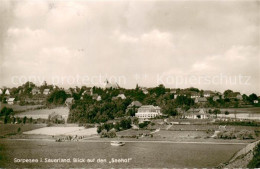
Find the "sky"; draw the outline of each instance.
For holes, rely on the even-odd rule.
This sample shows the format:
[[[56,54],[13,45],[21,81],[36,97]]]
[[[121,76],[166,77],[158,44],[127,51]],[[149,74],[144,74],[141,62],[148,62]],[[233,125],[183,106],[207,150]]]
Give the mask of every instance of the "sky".
[[[260,94],[260,35],[259,31],[260,13],[260,1],[173,1],[164,0],[148,1],[101,1],[65,0],[34,1],[30,0],[12,1],[0,0],[0,88],[5,86],[12,87],[18,86],[29,80],[39,85],[44,82],[65,87],[76,86],[102,86],[106,79],[112,82],[116,82],[123,88],[134,88],[137,84],[141,86],[152,87],[162,84],[170,88],[179,88],[196,87],[200,89],[222,91],[229,89],[248,94],[255,93]]]

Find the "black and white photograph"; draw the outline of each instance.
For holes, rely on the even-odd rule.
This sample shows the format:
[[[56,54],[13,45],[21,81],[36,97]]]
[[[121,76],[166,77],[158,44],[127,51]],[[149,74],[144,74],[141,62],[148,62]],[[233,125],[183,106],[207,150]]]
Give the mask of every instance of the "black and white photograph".
[[[255,0],[0,0],[0,168],[180,168],[215,168],[219,169],[248,168],[260,168],[260,0]]]

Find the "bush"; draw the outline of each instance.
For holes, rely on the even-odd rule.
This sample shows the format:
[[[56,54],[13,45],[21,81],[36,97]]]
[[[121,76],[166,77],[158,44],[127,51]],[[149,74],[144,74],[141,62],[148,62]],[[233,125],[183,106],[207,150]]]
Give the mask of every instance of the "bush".
[[[247,166],[249,168],[260,168],[260,143],[258,143],[258,144],[254,149],[253,155],[253,159],[251,160]]]
[[[236,138],[243,140],[244,139],[254,139],[255,137],[255,133],[253,131],[243,130],[237,133],[236,134]]]
[[[149,121],[145,121],[145,122],[139,124],[139,128],[143,128],[147,127],[150,122]]]
[[[223,131],[219,133],[218,132],[217,138],[226,139],[242,139],[240,140],[247,139],[254,139],[255,137],[255,133],[252,131],[247,130],[243,130],[238,132],[232,131]]]
[[[101,138],[105,138],[105,137],[109,138],[113,138],[116,137],[116,133],[115,129],[113,129],[108,132],[104,129],[104,130],[101,131],[101,136],[100,134]]]

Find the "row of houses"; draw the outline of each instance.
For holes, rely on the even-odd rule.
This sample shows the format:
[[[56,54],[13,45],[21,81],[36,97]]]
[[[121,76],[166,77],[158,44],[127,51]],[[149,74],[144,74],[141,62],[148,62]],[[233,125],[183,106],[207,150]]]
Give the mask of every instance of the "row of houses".
[[[10,95],[10,93],[9,89],[3,90],[5,89],[0,89],[0,95],[4,94],[5,95]]]

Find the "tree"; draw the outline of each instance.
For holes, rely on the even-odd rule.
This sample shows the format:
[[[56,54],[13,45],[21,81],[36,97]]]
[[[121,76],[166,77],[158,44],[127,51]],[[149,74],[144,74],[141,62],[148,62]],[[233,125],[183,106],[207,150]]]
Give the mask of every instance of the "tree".
[[[220,114],[222,112],[218,109],[214,109],[213,112],[213,114],[215,114],[217,118],[217,114]]]
[[[134,117],[133,122],[133,124],[138,125],[139,121],[140,120],[136,117]]]
[[[26,123],[27,119],[26,115],[25,117],[24,115],[23,121],[24,125]]]
[[[225,111],[225,115],[229,115],[229,111]]]
[[[13,109],[11,108],[3,107],[0,113],[0,116],[9,116],[13,114]]]
[[[233,94],[233,91],[229,89],[225,91],[224,92],[224,97],[227,98],[232,92]]]
[[[165,106],[164,110],[164,114],[166,114],[172,116],[176,116],[178,114],[176,109],[175,108],[172,104],[169,104]]]
[[[67,95],[64,90],[55,90],[47,99],[48,103],[54,104],[56,105],[60,105],[64,104],[66,99],[67,99]]]
[[[253,103],[254,100],[258,100],[258,98],[256,94],[253,93],[249,95],[248,100],[249,102]]]

